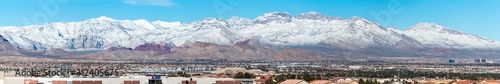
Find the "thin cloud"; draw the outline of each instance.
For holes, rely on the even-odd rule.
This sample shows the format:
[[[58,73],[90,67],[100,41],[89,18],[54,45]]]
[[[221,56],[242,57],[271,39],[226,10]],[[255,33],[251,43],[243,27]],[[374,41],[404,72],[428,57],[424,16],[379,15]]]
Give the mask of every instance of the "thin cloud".
[[[134,5],[143,6],[158,6],[167,7],[175,5],[175,3],[170,0],[124,0],[123,3]]]

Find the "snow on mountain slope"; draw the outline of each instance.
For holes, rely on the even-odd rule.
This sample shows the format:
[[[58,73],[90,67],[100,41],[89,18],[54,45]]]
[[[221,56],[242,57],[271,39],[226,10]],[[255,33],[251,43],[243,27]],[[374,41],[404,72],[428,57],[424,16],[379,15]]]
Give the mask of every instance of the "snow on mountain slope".
[[[9,41],[5,39],[1,34],[0,36],[0,51],[12,50],[16,50],[19,49],[15,46],[9,43]]]
[[[9,42],[21,48],[34,50],[47,51],[54,48],[68,50],[83,50],[104,49],[112,47],[128,47],[132,48],[145,43],[150,43],[171,42],[175,45],[181,45],[187,42],[196,42],[196,41],[228,45],[244,40],[253,39],[260,43],[276,47],[287,46],[300,46],[315,45],[320,43],[350,49],[360,49],[372,47],[418,47],[422,44],[428,46],[449,48],[450,46],[454,48],[494,48],[498,46],[498,42],[482,38],[478,36],[470,35],[430,24],[419,24],[405,31],[401,31],[395,28],[385,28],[375,23],[359,17],[353,17],[349,19],[334,18],[315,12],[304,13],[296,16],[293,16],[285,12],[270,12],[262,15],[253,20],[245,18],[235,17],[226,20],[215,18],[209,18],[199,21],[189,23],[156,21],[150,22],[142,19],[138,20],[117,20],[106,17],[100,17],[78,22],[59,22],[42,25],[27,26],[19,27],[0,27],[0,35],[4,36]]]
[[[257,17],[254,21],[254,23],[259,24],[275,23],[283,23],[290,22],[292,20],[292,16],[289,13],[285,12],[273,12],[269,13],[265,13],[264,15]]]
[[[263,24],[251,25],[244,29],[238,32],[242,36],[247,38],[258,37],[260,41],[273,45],[278,46],[285,46],[308,45],[317,44],[323,41],[327,40],[327,43],[334,44],[344,44],[344,42],[350,42],[351,45],[361,46],[364,47],[376,45],[385,46],[390,46],[396,43],[401,40],[397,33],[390,31],[385,30],[385,29],[377,24],[368,21],[362,18],[356,17],[349,19],[334,19],[314,12],[310,12],[299,15],[295,17],[289,22],[272,22],[262,25]],[[274,12],[271,14],[265,14],[264,16],[274,15],[285,16],[291,16],[289,15],[283,15],[289,13],[279,12]],[[258,19],[269,19],[267,18],[262,18],[262,17]]]
[[[145,20],[116,20],[105,17],[100,17],[98,18],[90,19],[79,22],[60,22],[43,25],[19,27],[6,27],[0,28],[1,35],[5,35],[11,43],[22,48],[36,50],[46,51],[52,48],[72,50],[104,49],[115,46],[120,47],[134,47],[149,42],[173,42],[177,45],[181,45],[186,41],[198,41],[222,44],[232,44],[234,38],[230,31],[226,28],[222,28],[226,23],[218,21],[214,21],[214,18],[188,24],[181,24],[177,22],[171,22],[173,23],[159,21],[153,22],[149,22]]]
[[[468,34],[463,32],[452,30],[446,27],[433,23],[419,23],[402,32],[403,33],[419,41],[424,45],[427,47],[436,48],[453,48],[464,49],[462,48],[468,49],[472,48],[473,49],[499,49],[500,47],[500,43],[490,39],[489,39],[475,35]]]

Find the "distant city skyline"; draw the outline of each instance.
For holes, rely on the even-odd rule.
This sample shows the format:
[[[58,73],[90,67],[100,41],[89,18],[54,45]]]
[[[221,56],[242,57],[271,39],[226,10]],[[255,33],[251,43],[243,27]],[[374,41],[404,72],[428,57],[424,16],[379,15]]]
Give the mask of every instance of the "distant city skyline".
[[[478,35],[500,41],[500,36],[498,32],[500,29],[500,0],[478,0],[474,1],[468,0],[292,0],[294,1],[286,0],[2,0],[0,3],[0,19],[0,26],[16,26],[39,25],[54,22],[64,22],[81,21],[92,18],[104,16],[120,20],[126,19],[130,20],[145,19],[149,21],[154,21],[158,20],[171,22],[178,21],[185,23],[202,20],[206,18],[221,18],[226,19],[235,16],[252,19],[265,13],[277,11],[280,12],[287,12],[294,16],[303,13],[312,11],[334,17],[349,18],[356,16],[361,17],[373,22],[376,22],[386,27],[394,26],[399,29],[404,30],[418,23],[425,22],[436,23],[451,28],[451,29]]]

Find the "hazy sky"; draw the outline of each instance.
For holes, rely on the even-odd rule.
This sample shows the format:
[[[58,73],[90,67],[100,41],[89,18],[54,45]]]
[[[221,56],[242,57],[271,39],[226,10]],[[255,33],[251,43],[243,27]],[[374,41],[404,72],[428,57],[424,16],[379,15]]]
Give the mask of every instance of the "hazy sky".
[[[275,11],[288,12],[294,16],[306,12],[313,11],[334,17],[350,18],[353,16],[358,16],[380,24],[387,27],[394,26],[403,30],[416,24],[422,22],[426,22],[437,23],[452,29],[482,36],[500,41],[500,0],[0,0],[0,26],[18,26],[38,24],[43,24],[52,22],[69,21],[80,21],[91,18],[96,18],[101,16],[105,16],[120,20],[125,19],[135,20],[136,19],[145,19],[151,21],[161,20],[164,21],[171,21],[190,22],[200,20],[211,17],[224,18],[226,19],[235,16],[243,17],[252,19],[265,13]]]

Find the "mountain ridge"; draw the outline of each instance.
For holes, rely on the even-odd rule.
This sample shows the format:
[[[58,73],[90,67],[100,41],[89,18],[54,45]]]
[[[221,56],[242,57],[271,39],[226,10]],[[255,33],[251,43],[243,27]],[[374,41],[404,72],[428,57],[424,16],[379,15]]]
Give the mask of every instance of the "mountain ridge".
[[[293,16],[286,12],[269,12],[252,20],[247,18],[231,17],[230,19],[208,18],[199,21],[195,21],[188,23],[156,21],[151,22],[143,19],[135,20],[117,20],[104,16],[89,19],[77,22],[58,22],[42,25],[36,25],[16,27],[14,26],[0,27],[0,35],[7,36],[6,40],[10,43],[20,48],[28,50],[45,51],[50,51],[50,49],[60,49],[70,51],[78,51],[101,50],[113,51],[118,50],[130,50],[127,48],[135,48],[148,43],[172,43],[170,47],[147,45],[143,50],[169,52],[169,48],[182,46],[188,42],[200,42],[213,43],[219,45],[237,45],[239,42],[252,39],[252,46],[261,46],[278,51],[282,49],[287,49],[286,51],[302,51],[293,49],[302,49],[321,52],[323,54],[338,56],[353,55],[346,52],[360,52],[366,55],[372,54],[382,56],[387,55],[396,56],[405,54],[390,54],[393,53],[409,53],[413,55],[424,55],[429,53],[434,54],[435,49],[457,49],[472,50],[476,49],[487,50],[500,50],[500,43],[494,40],[458,31],[433,23],[419,23],[405,30],[400,30],[394,27],[385,28],[377,23],[369,21],[363,18],[355,16],[347,19],[336,18],[315,12],[308,12]],[[318,47],[331,50],[340,50],[334,52],[317,50]],[[452,55],[450,53],[438,55]],[[380,52],[390,52],[388,54]],[[163,50],[154,50],[156,49],[165,49]]]
[[[209,18],[199,21],[188,23],[168,22],[158,21],[150,22],[143,19],[135,20],[117,20],[104,16],[100,16],[102,17],[88,19],[83,21],[77,22],[56,22],[44,25],[40,25],[24,26],[20,28],[23,28],[36,26],[46,28],[51,28],[49,27],[67,23],[98,24],[109,24],[104,26],[110,26],[117,25],[120,27],[124,27],[119,31],[127,32],[127,30],[134,30],[130,28],[133,27],[137,28],[136,30],[142,29],[147,31],[156,30],[159,28],[175,28],[171,26],[176,26],[183,25],[200,25],[195,27],[210,27],[212,26],[216,28],[229,29],[230,26],[245,24],[246,23],[241,23],[232,25],[228,25],[232,19],[225,20],[217,18]],[[314,20],[312,21],[322,20],[324,21],[325,19],[329,21],[334,20],[349,20],[354,22],[350,24],[349,23],[349,27],[357,26],[361,25],[372,24],[379,26],[378,24],[374,23],[362,18],[354,16],[349,19],[333,19],[332,17],[328,16],[315,12],[309,12],[300,14],[296,16],[292,16],[286,12],[270,12],[272,13],[267,13],[254,19],[252,23],[268,23],[260,20],[268,20],[270,17],[271,21],[281,20],[277,23],[288,23],[292,21],[303,20]],[[462,33],[455,30],[452,30],[437,24],[433,23],[419,23],[406,30],[398,30],[402,32],[414,30],[413,27],[424,24],[431,24],[439,27],[425,27],[428,28],[443,28],[453,32]],[[19,28],[17,27],[10,26],[6,27],[2,27],[0,30],[5,29]],[[234,43],[235,40],[241,40],[239,39],[228,40],[232,42],[225,42],[224,44]],[[53,46],[55,45],[50,45],[51,48],[58,48],[65,45]],[[134,47],[141,44],[146,42],[142,42],[128,47]],[[490,40],[492,39],[487,39],[483,37],[475,35],[479,38],[486,40]],[[101,49],[112,47],[120,47],[115,45],[113,46],[107,46]],[[169,26],[160,25],[160,23],[165,23]],[[62,36],[61,32],[56,33],[60,36]],[[18,46],[23,44],[12,43]],[[2,31],[2,35],[6,35],[4,31]],[[181,45],[182,41],[175,45]],[[90,29],[88,30],[99,31],[95,29]],[[250,25],[243,25],[244,27],[248,27]],[[378,27],[382,29],[388,29],[383,27]],[[234,29],[226,31],[235,31]],[[38,40],[33,43],[39,42]],[[277,16],[279,18],[273,18]],[[246,19],[245,17],[240,19]],[[77,31],[72,33],[78,33]],[[95,34],[94,32],[89,34]],[[28,48],[25,45],[24,48]],[[65,30],[63,29],[57,29],[60,30]],[[38,44],[43,44],[42,42]],[[50,49],[49,47],[45,49]],[[131,34],[125,33],[129,35]],[[91,26],[93,25],[88,25]],[[14,39],[9,39],[12,40]],[[169,40],[164,40],[167,41]],[[19,46],[22,47],[24,46]]]

